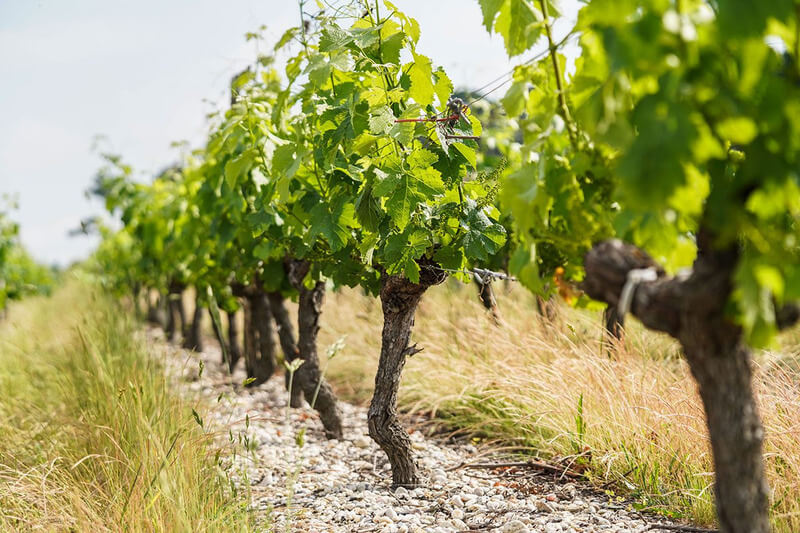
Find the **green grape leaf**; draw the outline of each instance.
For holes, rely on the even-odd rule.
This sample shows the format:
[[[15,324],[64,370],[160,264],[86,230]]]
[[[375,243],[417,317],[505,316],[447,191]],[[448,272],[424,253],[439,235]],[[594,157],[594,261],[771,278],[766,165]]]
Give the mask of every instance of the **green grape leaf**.
[[[299,27],[293,27],[284,32],[284,33],[274,46],[274,51],[278,51],[291,41],[295,37],[299,30]]]
[[[311,226],[309,233],[309,238],[314,239],[319,236],[324,237],[333,251],[335,252],[344,248],[350,235],[348,227],[353,221],[354,213],[354,205],[346,203],[346,199],[342,198],[338,203],[331,204],[325,203],[319,203],[312,208],[309,213]]]
[[[382,135],[390,132],[395,123],[395,118],[391,109],[387,106],[382,106],[375,109],[371,110],[369,121],[370,132],[376,135]]]
[[[401,32],[397,32],[382,40],[381,45],[381,62],[386,65],[389,64],[395,65],[400,63],[400,53],[404,43],[405,34]]]
[[[401,174],[399,173],[392,173],[388,174],[381,171],[376,171],[376,180],[372,192],[377,197],[388,197],[397,186],[400,180]]]
[[[354,40],[354,36],[335,25],[331,25],[323,28],[321,32],[321,36],[319,42],[319,52],[327,53],[340,50],[344,48]]]
[[[418,283],[420,268],[417,262],[432,244],[429,234],[421,229],[413,232],[406,231],[399,234],[394,234],[388,237],[383,253],[388,274],[397,274],[404,272],[407,278],[414,283]]]
[[[509,117],[517,117],[523,112],[527,95],[527,81],[521,80],[523,81],[515,81],[506,93],[501,99],[502,104],[506,112]]]
[[[416,149],[407,157],[407,162],[412,169],[417,168],[426,168],[435,164],[438,160],[438,155],[426,149]]]
[[[413,139],[415,126],[414,123],[402,122],[395,122],[389,131],[389,136],[394,139],[402,145],[410,145]]]
[[[466,257],[463,250],[457,246],[443,246],[436,251],[434,255],[434,259],[441,267],[454,270],[460,270],[464,268],[466,263]]]
[[[495,30],[503,36],[506,50],[509,56],[516,56],[526,51],[537,41],[543,30],[542,22],[543,18],[540,12],[535,8],[530,0],[506,0],[501,8],[495,24]]]
[[[234,187],[238,182],[242,175],[249,171],[253,164],[255,152],[251,150],[248,150],[233,158],[228,160],[225,165],[225,179],[229,187]]]
[[[422,106],[432,105],[435,92],[435,88],[432,79],[432,70],[431,61],[428,57],[414,53],[413,55],[414,61],[408,72],[409,77],[411,82],[409,90],[409,95],[414,101]]]
[[[489,255],[497,252],[504,245],[506,238],[506,232],[501,224],[491,221],[482,208],[478,207],[474,200],[467,200],[464,207],[465,217],[461,222],[461,228],[465,233],[463,237],[464,249],[468,257],[483,261],[487,260]]]
[[[483,24],[487,31],[491,32],[497,15],[503,5],[508,0],[479,0],[480,5],[483,17]]]
[[[451,145],[455,149],[464,156],[464,157],[473,168],[477,168],[477,157],[476,153],[474,149],[460,142],[456,142]]]
[[[296,155],[296,146],[292,144],[285,144],[275,148],[272,160],[272,171],[274,175],[290,177],[293,176],[299,167],[302,159]]]
[[[401,231],[405,229],[409,222],[412,214],[416,209],[417,205],[425,200],[425,196],[416,188],[412,178],[408,173],[399,175],[395,186],[385,205],[387,212],[392,220]]]
[[[410,175],[414,178],[413,183],[417,190],[423,195],[429,198],[434,196],[443,194],[445,189],[440,172],[434,168],[430,167],[418,167],[410,169]]]
[[[436,81],[434,85],[434,91],[438,99],[441,106],[444,106],[447,102],[449,98],[453,93],[453,84],[445,72],[440,67],[434,74]]]
[[[372,187],[368,185],[363,188],[361,193],[358,197],[355,204],[355,211],[357,219],[362,226],[367,230],[371,232],[377,232],[381,221],[383,217],[383,213],[379,200],[372,195]]]

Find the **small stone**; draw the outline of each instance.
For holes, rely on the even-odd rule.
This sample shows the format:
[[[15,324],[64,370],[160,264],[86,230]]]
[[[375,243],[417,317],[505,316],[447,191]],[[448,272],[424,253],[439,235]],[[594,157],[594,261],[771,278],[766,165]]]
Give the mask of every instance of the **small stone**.
[[[368,448],[372,441],[368,436],[361,435],[357,437],[353,440],[353,444],[357,447],[363,449]]]
[[[505,533],[530,533],[529,529],[524,523],[519,520],[512,520],[504,525],[500,532]]]
[[[451,521],[451,523],[456,530],[459,531],[465,531],[469,530],[469,526],[462,520],[454,518]]]
[[[271,380],[258,390],[232,390],[231,384],[244,378],[241,370],[234,379],[228,379],[217,364],[221,353],[201,353],[208,370],[191,383],[181,382],[185,390],[191,388],[204,395],[214,407],[203,415],[208,424],[221,428],[231,425],[230,438],[234,440],[247,435],[253,445],[258,444],[253,457],[238,455],[224,458],[224,466],[232,482],[240,486],[258,482],[251,505],[259,528],[268,518],[278,532],[290,526],[299,531],[372,531],[376,533],[456,533],[486,523],[497,533],[624,533],[643,530],[648,524],[624,509],[625,505],[606,501],[607,497],[591,493],[581,484],[555,484],[537,480],[528,487],[506,486],[501,479],[479,479],[458,468],[449,472],[444,469],[474,461],[475,447],[459,445],[452,446],[427,438],[420,431],[411,435],[414,450],[423,450],[418,455],[420,470],[428,473],[429,485],[410,489],[403,486],[392,493],[383,488],[392,475],[387,456],[368,438],[365,408],[341,402],[344,425],[352,429],[353,441],[324,439],[320,430],[309,430],[301,453],[294,444],[294,427],[317,428],[316,415],[308,408],[292,410],[290,423],[285,423],[286,395],[282,380]],[[165,349],[169,369],[179,378],[184,371],[185,352]],[[292,505],[297,511],[293,518],[287,517],[286,478],[299,467],[299,476],[295,478]],[[223,445],[228,442],[229,435],[226,430],[220,434]],[[245,420],[249,414],[250,425],[230,421]],[[214,401],[222,393],[224,402]],[[162,336],[155,340],[163,345]],[[503,514],[504,509],[515,514]],[[268,414],[260,419],[255,415]]]
[[[464,502],[463,501],[459,495],[455,495],[450,498],[449,503],[454,507],[458,507],[460,508],[464,506]]]
[[[434,475],[433,477],[432,475],[431,481],[432,485],[437,486],[444,486],[447,482],[447,478],[443,476],[438,476]]]
[[[489,510],[494,511],[498,511],[504,508],[506,504],[502,501],[500,501],[492,499],[487,502],[486,501],[486,506]]]
[[[536,500],[534,504],[535,507],[537,511],[543,512],[547,512],[549,513],[554,511],[553,507],[548,503],[546,501],[540,500]]]

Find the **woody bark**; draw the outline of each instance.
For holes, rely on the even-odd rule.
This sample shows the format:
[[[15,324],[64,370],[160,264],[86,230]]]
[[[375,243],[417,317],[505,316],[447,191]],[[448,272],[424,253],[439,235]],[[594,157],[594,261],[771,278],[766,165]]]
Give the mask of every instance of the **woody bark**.
[[[715,467],[715,494],[720,531],[727,533],[766,533],[770,530],[768,511],[768,488],[764,471],[762,443],[764,434],[752,388],[751,353],[745,342],[741,328],[727,317],[725,312],[732,290],[732,278],[740,255],[736,244],[719,246],[709,231],[702,228],[698,234],[698,255],[690,275],[670,277],[642,250],[616,240],[602,242],[594,247],[585,258],[586,277],[582,286],[589,296],[616,307],[630,270],[654,267],[659,277],[654,281],[641,283],[634,290],[630,311],[649,328],[668,333],[679,341],[697,384],[706,415]]]

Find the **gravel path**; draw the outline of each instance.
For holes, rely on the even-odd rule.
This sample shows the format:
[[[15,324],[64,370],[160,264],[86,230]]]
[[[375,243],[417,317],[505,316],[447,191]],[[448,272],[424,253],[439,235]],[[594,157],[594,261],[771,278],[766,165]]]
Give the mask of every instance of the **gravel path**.
[[[242,488],[248,489],[263,530],[313,532],[447,533],[477,531],[508,533],[559,532],[634,532],[664,531],[653,526],[660,520],[631,511],[625,503],[614,502],[578,483],[555,483],[552,476],[521,469],[471,469],[462,465],[490,460],[471,445],[443,443],[413,430],[411,436],[421,470],[429,482],[424,488],[389,490],[391,475],[386,457],[367,435],[366,408],[341,402],[347,441],[326,441],[315,412],[307,408],[290,410],[287,420],[287,397],[282,378],[276,376],[258,389],[243,389],[244,371],[238,368],[232,377],[223,371],[217,346],[210,342],[206,352],[197,354],[168,346],[167,361],[182,385],[202,395],[212,407],[203,420],[206,428],[218,429],[220,442],[237,441],[251,453],[241,452],[233,461],[232,478]],[[165,346],[160,330],[148,330],[149,340],[160,347]]]

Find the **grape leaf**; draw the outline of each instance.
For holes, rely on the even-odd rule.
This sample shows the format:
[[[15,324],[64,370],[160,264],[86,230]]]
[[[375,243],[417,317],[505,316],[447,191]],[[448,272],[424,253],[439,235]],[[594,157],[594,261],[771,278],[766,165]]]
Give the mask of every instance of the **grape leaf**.
[[[409,96],[417,103],[423,106],[432,105],[435,92],[435,88],[432,79],[432,72],[431,61],[428,57],[414,53],[413,55],[414,61],[408,72],[411,83],[409,90]]]

